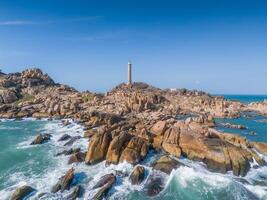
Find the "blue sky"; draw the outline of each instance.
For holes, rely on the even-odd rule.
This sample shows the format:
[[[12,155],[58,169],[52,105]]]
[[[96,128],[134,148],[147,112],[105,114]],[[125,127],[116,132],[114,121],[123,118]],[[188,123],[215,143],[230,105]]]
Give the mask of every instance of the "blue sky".
[[[161,0],[133,0],[129,1],[99,0],[86,1],[77,0],[0,0],[0,68],[6,72],[16,72],[32,66],[38,66],[53,77],[55,81],[71,85],[80,90],[87,90],[101,92],[107,91],[119,83],[126,81],[127,65],[128,59],[132,60],[134,80],[146,82],[161,88],[182,88],[199,89],[218,94],[267,94],[267,2],[263,0],[240,1],[216,0],[209,1],[189,0]]]

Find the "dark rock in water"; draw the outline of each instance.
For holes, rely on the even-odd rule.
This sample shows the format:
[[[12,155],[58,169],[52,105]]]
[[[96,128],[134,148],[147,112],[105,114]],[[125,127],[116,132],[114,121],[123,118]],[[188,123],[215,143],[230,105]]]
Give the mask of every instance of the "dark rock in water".
[[[68,146],[72,145],[75,141],[81,138],[81,136],[74,136],[76,137],[72,137],[69,141],[64,144],[64,146]]]
[[[69,120],[63,120],[62,122],[64,126],[69,126],[67,125],[71,124]]]
[[[131,175],[130,176],[131,183],[134,185],[140,184],[144,179],[145,175],[145,168],[142,166],[137,166],[133,171]]]
[[[100,179],[93,188],[94,189],[101,187],[102,187],[107,184],[110,183],[112,185],[114,184],[116,180],[116,176],[112,173],[110,174],[104,175],[104,176],[100,178]]]
[[[80,152],[80,148],[78,148],[72,149],[72,148],[68,150],[65,150],[56,154],[56,156],[65,155],[69,155]]]
[[[116,170],[115,172],[117,177],[118,176],[122,178],[129,176],[128,175],[128,174],[121,171]]]
[[[181,166],[183,166],[183,164],[173,159],[168,156],[163,156],[159,158],[153,165],[153,169],[162,171],[163,172],[167,174],[170,174],[172,170],[177,168]]]
[[[243,184],[250,184],[249,181],[245,180],[247,179],[241,178],[233,178],[238,182],[239,182]]]
[[[37,195],[37,199],[38,199],[48,194],[46,193],[40,193]]]
[[[82,187],[79,185],[78,185],[74,187],[72,191],[66,198],[68,200],[74,200],[79,197],[81,196],[82,191]]]
[[[31,193],[35,191],[32,187],[26,185],[21,187],[20,187],[16,189],[14,193],[12,194],[11,199],[12,200],[22,200],[27,196],[31,194]]]
[[[145,190],[145,193],[150,197],[156,196],[157,195],[164,189],[165,185],[164,179],[162,177],[156,176],[155,176],[152,174],[147,183],[144,190]]]
[[[223,126],[227,128],[238,129],[247,129],[247,127],[243,125],[237,124],[226,123],[222,123]]]
[[[92,188],[95,189],[100,188],[98,192],[96,193],[92,199],[97,200],[103,199],[107,194],[113,185],[115,184],[116,180],[116,176],[113,175],[115,174],[108,174],[104,176],[100,179],[100,181]]]
[[[255,185],[264,186],[262,187],[267,187],[267,182],[259,180],[255,180],[253,184]]]
[[[48,134],[39,134],[30,145],[42,144],[46,142],[51,139],[52,135]]]
[[[74,177],[74,169],[72,168],[69,170],[68,170],[66,174],[64,175],[66,176],[61,177],[56,185],[53,186],[51,192],[54,193],[58,192],[60,190],[62,192],[67,189],[69,189],[71,183]]]
[[[67,140],[71,138],[71,136],[67,134],[65,134],[61,136],[58,141],[63,141]]]
[[[79,152],[72,154],[70,158],[69,159],[68,164],[76,163],[79,162],[83,162],[85,160],[85,156],[86,154],[82,152]]]

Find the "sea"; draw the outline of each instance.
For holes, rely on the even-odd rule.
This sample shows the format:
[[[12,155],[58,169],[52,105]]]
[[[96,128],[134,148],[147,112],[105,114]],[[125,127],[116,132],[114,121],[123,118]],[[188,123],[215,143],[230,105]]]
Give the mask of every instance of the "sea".
[[[89,166],[83,163],[68,165],[69,155],[54,156],[58,153],[69,148],[64,146],[65,142],[58,142],[58,140],[64,133],[73,136],[83,135],[83,126],[73,121],[69,125],[65,126],[61,120],[49,120],[45,119],[39,120],[32,118],[26,118],[21,120],[5,120],[3,118],[0,122],[0,200],[8,200],[16,188],[26,184],[31,186],[36,189],[32,194],[24,199],[66,200],[71,191],[59,192],[55,194],[50,193],[52,186],[56,184],[59,178],[65,174],[68,169],[74,166],[75,172],[74,180],[71,186],[81,185],[83,189],[83,195],[78,199],[87,199],[93,196],[91,188],[104,174],[119,172],[126,175],[117,178],[115,186],[111,189],[107,195],[107,199],[117,199],[142,200],[151,199],[145,193],[145,186],[152,172],[151,164],[160,156],[151,150],[146,158],[140,165],[144,166],[146,170],[145,179],[141,185],[136,186],[130,185],[129,176],[134,167],[126,162],[118,165],[106,165],[105,161],[98,164]],[[208,171],[203,163],[199,162],[191,161],[185,158],[181,158],[178,160],[186,165],[172,171],[171,175],[166,175],[162,173],[156,174],[164,180],[165,187],[163,191],[152,199],[169,200],[262,200],[267,199],[267,166],[259,167],[256,162],[251,163],[252,168],[245,177],[236,177],[230,172],[223,174]],[[267,117],[251,113],[249,118],[245,115],[237,119],[216,119],[217,129],[223,131],[241,135],[252,141],[267,142]],[[226,99],[237,100],[247,103],[265,100],[267,96],[231,95],[225,95]],[[52,135],[51,141],[41,145],[30,145],[31,141],[40,133],[48,133]],[[243,130],[224,128],[221,124],[227,122],[246,125],[247,129]],[[74,149],[79,147],[82,151],[86,151],[88,144],[88,139],[82,138],[73,144]],[[43,197],[37,198],[40,193],[44,193]],[[259,154],[261,156],[267,161],[267,157],[263,155]]]

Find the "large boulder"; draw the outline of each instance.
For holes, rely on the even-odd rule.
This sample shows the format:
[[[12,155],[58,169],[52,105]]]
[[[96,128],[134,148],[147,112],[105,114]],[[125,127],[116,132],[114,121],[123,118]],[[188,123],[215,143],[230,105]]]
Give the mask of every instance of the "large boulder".
[[[246,147],[245,140],[238,140],[239,142],[232,140],[227,136],[225,140],[224,137],[210,137],[210,134],[207,134],[208,130],[203,129],[202,131],[197,132],[195,131],[201,129],[196,127],[194,129],[187,127],[182,126],[180,134],[179,146],[181,147],[182,153],[190,159],[204,162],[210,170],[218,172],[225,173],[228,171],[233,170],[234,175],[239,176],[245,176],[248,171],[250,167],[249,162],[253,160],[253,158],[259,163],[263,164],[264,162],[261,158],[250,149]],[[239,143],[241,141],[242,145]],[[208,135],[208,137],[205,136]]]
[[[119,135],[115,137],[114,138],[111,142],[108,149],[107,153],[106,160],[108,164],[118,164],[120,157],[122,152],[126,147],[131,138],[131,137],[128,133],[124,132]]]
[[[12,193],[11,200],[22,200],[27,196],[31,194],[33,191],[34,193],[34,189],[32,187],[25,185],[24,186],[17,188],[13,194]]]
[[[174,126],[165,131],[163,139],[162,146],[163,150],[169,153],[174,156],[179,158],[181,155],[181,150],[179,146],[179,139],[180,129],[177,127]]]
[[[146,141],[143,140],[137,137],[133,137],[127,145],[127,146],[123,151],[120,157],[120,162],[126,161],[130,163],[131,164],[135,164],[139,163],[142,159],[144,159],[148,151],[149,147]]]
[[[144,180],[145,176],[145,168],[142,166],[137,166],[133,171],[130,176],[130,180],[133,185],[137,185],[141,183]]]
[[[167,174],[170,174],[172,170],[178,168],[178,167],[184,165],[179,162],[173,159],[168,156],[163,156],[159,158],[153,165],[153,169],[155,170],[159,170]]]
[[[108,132],[102,132],[104,133],[100,133],[93,136],[90,141],[89,144],[88,150],[85,158],[85,162],[88,164],[94,164],[103,161],[106,157],[106,156],[109,146],[111,139],[111,134]]]

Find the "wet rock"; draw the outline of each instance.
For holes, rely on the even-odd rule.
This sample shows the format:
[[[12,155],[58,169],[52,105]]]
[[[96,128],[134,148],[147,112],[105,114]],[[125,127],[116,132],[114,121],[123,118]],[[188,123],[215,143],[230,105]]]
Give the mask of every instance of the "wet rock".
[[[81,162],[83,162],[85,160],[85,156],[86,154],[82,152],[78,152],[73,154],[72,154],[69,159],[68,164],[76,163]]]
[[[72,137],[69,141],[64,144],[64,146],[69,146],[73,144],[73,143],[81,138],[81,136],[76,136]]]
[[[56,154],[56,156],[65,155],[69,155],[80,152],[80,148],[76,148],[74,149],[72,148],[68,150],[63,150],[63,151]]]
[[[108,164],[118,164],[120,157],[122,152],[126,147],[131,138],[132,137],[128,134],[124,132],[119,135],[115,137],[114,138],[111,142],[108,149],[107,153],[106,160]]]
[[[108,132],[103,132],[105,133],[100,133],[96,135],[95,135],[91,138],[86,156],[85,161],[87,164],[94,164],[103,161],[106,157],[106,156],[109,146],[111,139],[111,134]]]
[[[31,194],[33,191],[34,193],[34,189],[31,187],[26,185],[21,187],[20,187],[16,189],[14,193],[12,194],[11,199],[12,200],[22,200],[27,196]]]
[[[74,200],[81,196],[82,191],[82,187],[79,185],[78,185],[74,187],[71,192],[66,198],[68,200]]]
[[[120,162],[126,161],[130,163],[131,164],[135,164],[139,163],[142,159],[144,159],[147,154],[149,148],[147,142],[139,138],[135,137],[133,137],[127,145],[127,146],[123,151],[120,157]]]
[[[99,200],[104,198],[107,194],[111,188],[115,183],[116,181],[116,176],[115,178],[114,174],[108,174],[104,176],[103,176],[100,180],[93,188],[94,189],[100,188],[98,192],[94,195],[93,199]]]
[[[71,138],[71,136],[67,134],[65,134],[61,136],[58,140],[59,141],[63,141],[67,140]]]
[[[42,144],[46,142],[51,139],[52,136],[49,134],[39,134],[30,145],[33,145]]]
[[[94,185],[93,189],[95,189],[101,187],[102,187],[108,183],[110,183],[114,184],[116,180],[116,178],[114,174],[112,172],[111,174],[107,174],[101,177],[99,181]]]
[[[134,185],[138,185],[139,184],[144,180],[145,176],[145,168],[142,166],[137,166],[133,171],[130,176],[131,183]]]
[[[63,126],[67,126],[72,123],[68,120],[64,120],[62,121],[63,125]]]
[[[153,173],[149,178],[145,186],[144,190],[145,192],[149,197],[153,197],[157,195],[163,190],[165,186],[165,182],[163,178],[159,176],[155,176]]]
[[[182,166],[184,165],[179,162],[173,159],[168,156],[163,156],[159,158],[153,165],[153,169],[155,170],[159,170],[167,174],[170,174],[172,170],[177,168],[181,166]]]
[[[55,193],[59,191],[59,189],[62,193],[65,190],[70,188],[70,185],[73,180],[74,176],[74,168],[71,168],[71,169],[67,171],[67,172],[64,176],[59,179],[58,183],[54,186],[53,187],[51,191],[53,193]]]

